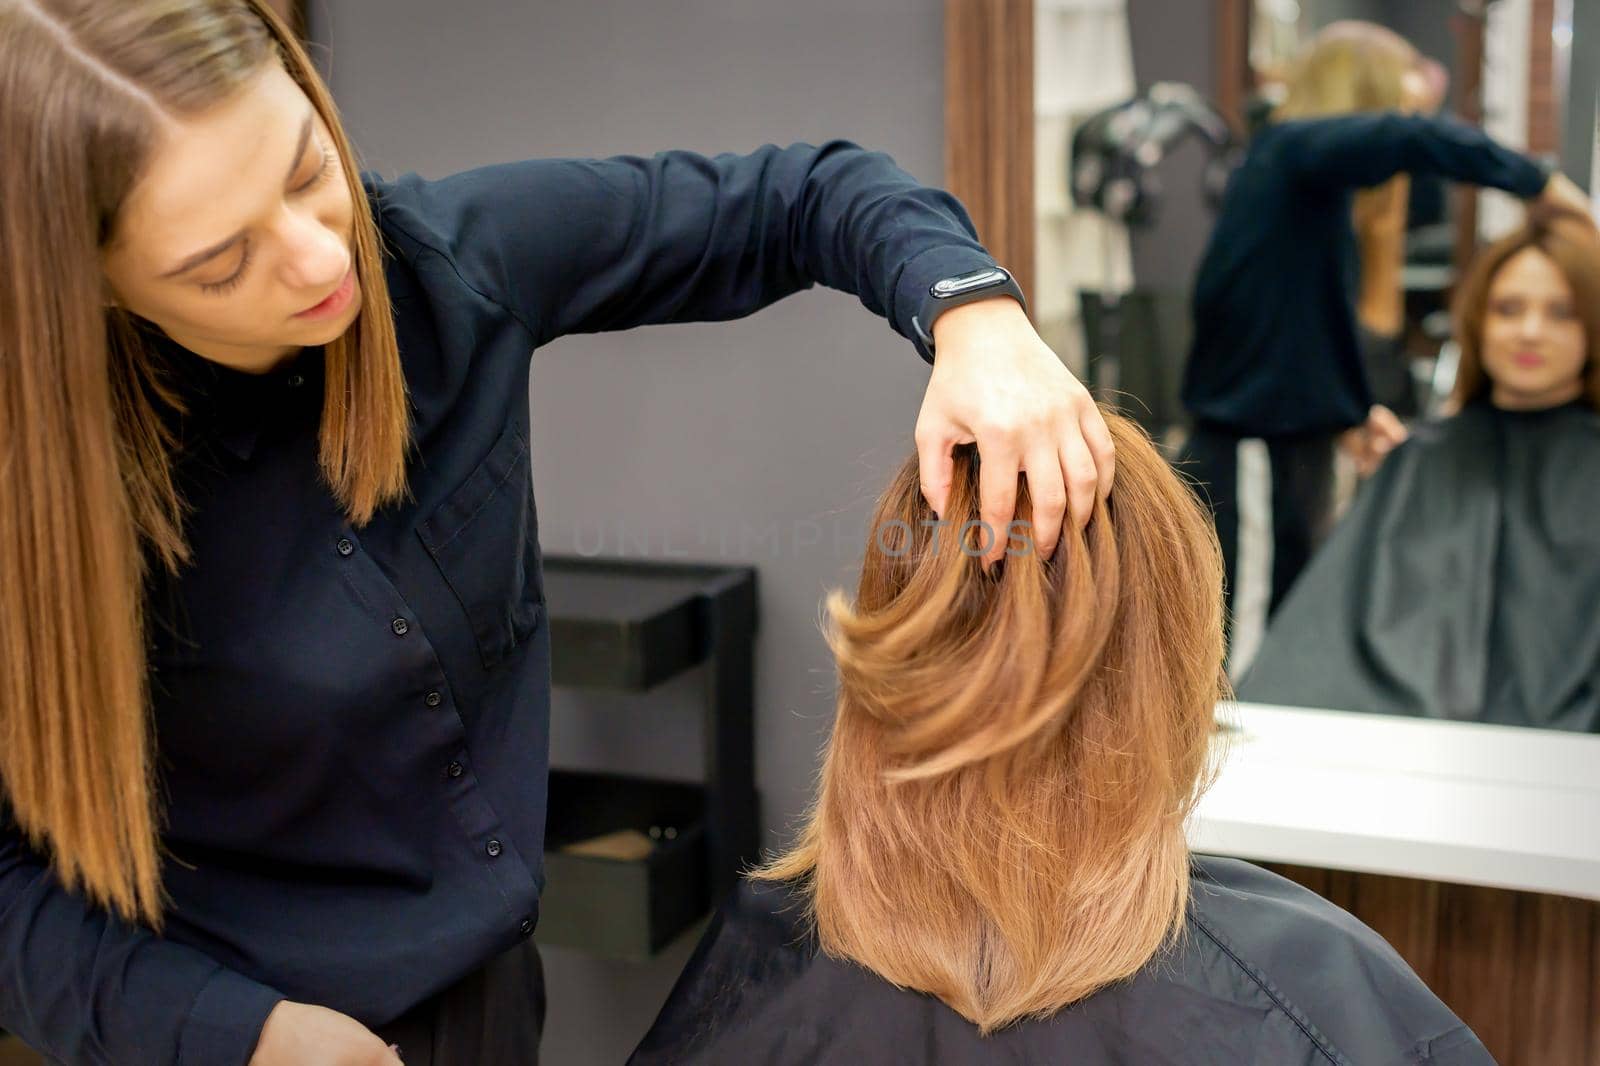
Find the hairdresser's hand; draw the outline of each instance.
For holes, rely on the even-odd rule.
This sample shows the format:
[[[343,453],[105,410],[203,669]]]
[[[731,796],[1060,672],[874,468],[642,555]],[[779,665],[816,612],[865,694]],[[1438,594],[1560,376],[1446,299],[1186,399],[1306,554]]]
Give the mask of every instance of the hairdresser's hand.
[[[1053,553],[1068,512],[1080,527],[1087,523],[1095,498],[1108,495],[1113,481],[1113,444],[1103,419],[1087,390],[1039,337],[1019,304],[1011,297],[998,297],[950,309],[934,322],[935,363],[916,426],[922,492],[935,512],[943,519],[953,473],[952,449],[958,444],[976,442],[981,462],[981,517],[994,535],[984,534],[986,570],[1005,555],[1015,513],[1018,471],[1026,475],[1034,525],[1028,540],[1046,559]]]
[[[1384,405],[1372,405],[1366,423],[1346,431],[1339,437],[1339,445],[1353,460],[1361,477],[1370,476],[1392,450],[1408,438],[1408,430],[1395,414]]]
[[[1541,201],[1549,205],[1575,212],[1592,223],[1593,203],[1585,192],[1563,173],[1557,171],[1551,175],[1540,197]]]
[[[402,1060],[395,1050],[355,1019],[324,1007],[285,1000],[279,1002],[269,1015],[248,1066],[402,1066]]]

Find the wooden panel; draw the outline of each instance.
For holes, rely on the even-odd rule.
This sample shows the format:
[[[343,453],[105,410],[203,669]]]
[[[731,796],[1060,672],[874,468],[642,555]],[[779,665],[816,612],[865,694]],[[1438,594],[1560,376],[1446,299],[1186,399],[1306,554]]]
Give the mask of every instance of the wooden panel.
[[[1353,913],[1387,940],[1425,983],[1434,988],[1438,979],[1437,957],[1440,922],[1440,884],[1394,876],[1352,875],[1355,880]]]
[[[1251,0],[1214,0],[1213,39],[1215,82],[1215,97],[1218,108],[1238,133],[1244,129],[1244,103],[1247,95],[1254,87],[1254,76],[1249,63],[1249,24],[1252,8]]]
[[[1325,897],[1338,906],[1353,913],[1357,905],[1357,890],[1361,875],[1341,870],[1329,870],[1328,875],[1328,890]]]
[[[1429,986],[1477,1034],[1501,1066],[1600,1066],[1600,903],[1544,894],[1507,891],[1273,863],[1259,864],[1314,891],[1347,910],[1384,937]]]
[[[1483,117],[1482,100],[1482,73],[1485,45],[1484,0],[1469,0],[1451,19],[1451,27],[1456,37],[1455,90],[1454,110],[1460,119],[1474,125],[1481,125]],[[1455,228],[1453,262],[1458,276],[1464,273],[1475,252],[1478,220],[1477,190],[1472,186],[1458,185],[1451,190]]]
[[[1441,890],[1439,949],[1441,960],[1433,991],[1466,1022],[1503,1066],[1510,1066],[1513,1043],[1512,992],[1516,981],[1513,965],[1516,930],[1516,899],[1514,894],[1475,886],[1446,885]]]
[[[1588,1035],[1588,1057],[1586,1061],[1591,1064],[1600,1064],[1600,905],[1593,905],[1591,909],[1591,940],[1589,976],[1590,986],[1590,996]]]
[[[1329,878],[1331,871],[1321,868],[1279,863],[1261,862],[1257,864],[1324,897],[1329,898]]]
[[[1591,956],[1593,915],[1596,908],[1583,901],[1548,895],[1518,894],[1514,993],[1512,1057],[1515,1061],[1550,1066],[1584,1066],[1592,1061],[1589,1054],[1588,1014],[1592,998]]]
[[[1553,154],[1559,152],[1560,104],[1556,93],[1553,39],[1555,0],[1531,0],[1527,138],[1527,150],[1533,154]]]
[[[1030,294],[1034,271],[1034,217],[1033,0],[945,0],[945,187],[960,199],[971,213],[981,240],[996,259],[1016,276],[1025,294]]]

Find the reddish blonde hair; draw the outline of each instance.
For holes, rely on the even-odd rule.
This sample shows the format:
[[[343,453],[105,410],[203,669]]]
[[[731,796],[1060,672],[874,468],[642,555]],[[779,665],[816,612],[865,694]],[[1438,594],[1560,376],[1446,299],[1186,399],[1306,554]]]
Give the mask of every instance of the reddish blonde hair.
[[[821,774],[821,791],[796,845],[754,874],[763,879],[801,879],[823,951],[853,960],[897,985],[934,994],[986,1033],[1026,1016],[1045,1015],[1137,971],[1181,930],[1190,883],[1184,821],[1209,778],[1208,749],[1216,701],[1224,695],[1222,564],[1213,528],[1198,500],[1134,423],[1106,410],[1117,456],[1116,486],[1081,533],[1067,532],[1049,561],[1012,539],[1013,554],[986,576],[973,554],[983,530],[955,531],[979,520],[979,461],[971,445],[958,450],[947,516],[957,525],[940,529],[920,491],[917,458],[907,460],[878,504],[854,604],[835,591],[826,599],[827,637],[839,668],[837,716]],[[1025,484],[1020,485],[1018,518],[1031,515]]]
[[[1600,410],[1600,298],[1600,238],[1593,221],[1567,209],[1536,203],[1529,204],[1523,225],[1483,249],[1472,262],[1456,290],[1452,308],[1456,338],[1460,349],[1460,359],[1449,404],[1454,411],[1489,393],[1494,384],[1484,369],[1482,355],[1483,326],[1493,281],[1503,265],[1519,252],[1532,247],[1554,262],[1573,290],[1575,309],[1583,323],[1588,357],[1584,375],[1584,399],[1593,409]]]

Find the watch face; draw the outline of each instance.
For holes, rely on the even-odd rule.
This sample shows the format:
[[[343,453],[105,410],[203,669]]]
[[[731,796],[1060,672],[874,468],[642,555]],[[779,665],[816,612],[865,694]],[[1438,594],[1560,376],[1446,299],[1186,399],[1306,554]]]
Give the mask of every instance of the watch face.
[[[939,298],[949,298],[1004,283],[1008,276],[1004,271],[996,268],[986,268],[966,274],[939,280],[932,285],[930,291],[933,296]]]

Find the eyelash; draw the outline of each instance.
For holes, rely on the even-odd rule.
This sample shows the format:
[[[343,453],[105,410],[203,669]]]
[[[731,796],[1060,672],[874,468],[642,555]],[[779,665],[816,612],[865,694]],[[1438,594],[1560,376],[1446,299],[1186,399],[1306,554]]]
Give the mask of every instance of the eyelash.
[[[237,287],[242,281],[252,260],[252,248],[247,239],[244,248],[244,255],[238,268],[232,276],[220,282],[214,283],[203,283],[199,286],[206,294],[223,294]],[[296,190],[297,193],[306,192],[323,183],[331,174],[334,168],[336,157],[332,151],[325,147],[322,152],[323,160],[321,168],[315,176]]]

